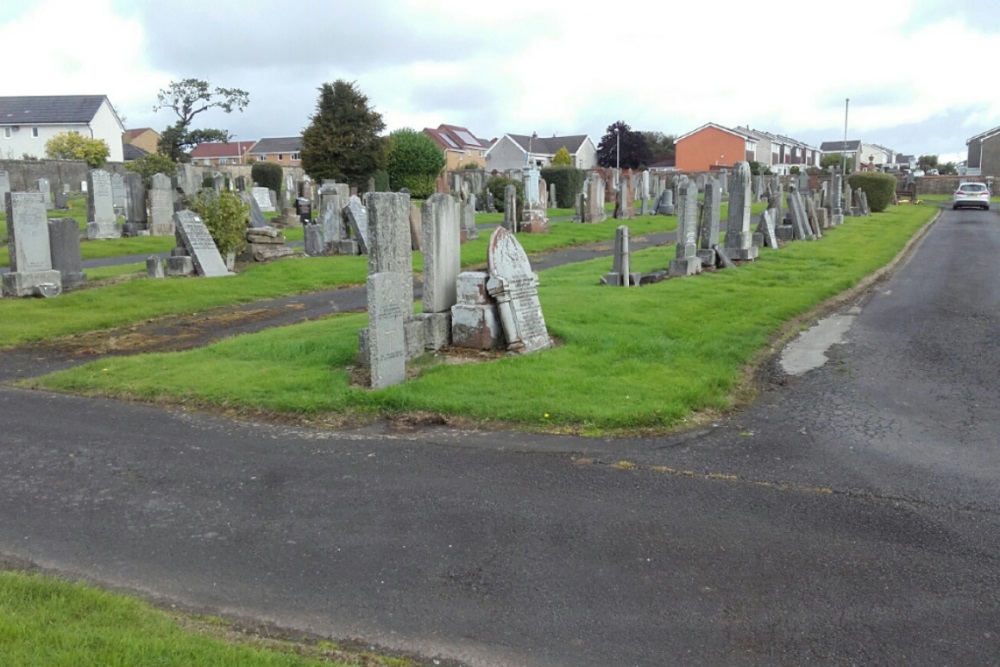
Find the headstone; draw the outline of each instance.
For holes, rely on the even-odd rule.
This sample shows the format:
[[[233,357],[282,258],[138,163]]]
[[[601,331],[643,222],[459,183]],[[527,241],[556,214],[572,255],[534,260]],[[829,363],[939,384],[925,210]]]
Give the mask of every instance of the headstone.
[[[71,192],[70,185],[67,183],[63,183],[61,188],[60,188],[63,193],[64,194],[69,195]]]
[[[681,186],[681,208],[678,212],[677,237],[675,259],[671,260],[669,268],[669,276],[687,276],[699,274],[702,269],[702,261],[698,254],[697,221],[698,193],[696,181],[690,180]]]
[[[225,178],[221,173],[217,172],[212,176],[213,188],[216,193],[221,193],[224,188],[225,190]]]
[[[342,199],[341,194],[337,189],[332,187],[328,188],[324,185],[320,190],[320,211],[319,222],[322,226],[324,238],[327,245],[327,252],[332,252],[338,243],[348,236],[343,214],[346,199]]]
[[[472,194],[467,202],[461,204],[461,242],[477,239],[479,236],[475,221],[475,195]]]
[[[76,220],[71,218],[54,218],[48,220],[48,228],[51,262],[52,269],[60,272],[62,288],[67,291],[78,288],[87,282],[87,277],[83,272],[81,255],[79,226]]]
[[[582,221],[585,223],[596,223],[603,222],[606,218],[606,213],[604,208],[605,198],[605,186],[599,174],[595,172],[588,177],[586,184],[586,198]]]
[[[10,179],[9,173],[4,170],[0,170],[0,201],[5,201],[5,197],[7,193],[11,192]]]
[[[234,178],[234,182],[235,190],[240,193],[246,191],[246,176],[240,175]]]
[[[170,178],[162,174],[153,174],[151,181],[151,188],[149,192],[149,231],[151,236],[171,236],[175,234],[173,193]]]
[[[532,271],[526,254],[515,236],[501,226],[494,230],[489,243],[488,262],[490,278],[487,284],[488,291],[496,302],[509,351],[526,353],[550,347],[552,343],[546,328],[537,291],[538,277]]]
[[[424,323],[426,348],[436,350],[451,344],[452,308],[457,302],[456,282],[460,271],[460,209],[463,205],[451,195],[435,193],[424,202],[421,216],[423,259],[423,311],[420,317]]]
[[[757,248],[753,246],[752,231],[750,230],[751,186],[751,176],[748,162],[737,162],[734,167],[729,186],[729,204],[725,244],[725,248],[730,258],[741,260],[753,260],[758,256]]]
[[[704,266],[714,266],[716,262],[715,254],[713,247],[719,243],[719,236],[721,217],[721,186],[717,180],[712,179],[706,182],[704,193],[704,205],[702,211],[702,220],[699,231],[699,248],[697,254],[702,261]]]
[[[485,272],[460,272],[456,280],[456,294],[457,302],[451,309],[451,343],[453,347],[486,350],[498,348],[503,344],[504,336],[496,306],[489,294],[487,287],[490,276]]]
[[[163,260],[159,257],[155,256],[149,256],[146,261],[147,276],[151,278],[158,279],[165,277],[164,264]]]
[[[654,211],[656,215],[674,215],[674,194],[673,190],[669,188],[665,188],[660,194]]]
[[[188,210],[183,210],[174,214],[174,220],[178,239],[182,242],[192,260],[198,274],[207,277],[214,277],[234,275],[228,271],[216,245],[203,221],[196,213]]]
[[[5,198],[9,255],[9,272],[3,275],[3,294],[17,297],[58,294],[61,289],[61,272],[52,268],[49,234],[44,201],[41,193],[7,192]]]
[[[761,213],[760,223],[757,229],[763,234],[764,240],[764,244],[768,247],[775,249],[779,248],[775,232],[775,214],[773,209],[767,209]]]
[[[269,226],[267,220],[264,216],[256,200],[248,193],[244,191],[238,194],[239,198],[248,205],[248,227],[253,228],[260,228]]]
[[[188,196],[194,196],[201,188],[202,182],[198,177],[198,171],[194,165],[182,163],[177,165],[175,178],[176,176],[178,187],[182,193]]]
[[[641,174],[640,196],[641,200],[641,216],[646,216],[649,214],[650,194],[650,176],[648,171],[643,171]]]
[[[68,210],[68,202],[69,196],[67,193],[60,190],[56,190],[54,197],[55,201],[54,207],[58,210]]]
[[[52,199],[50,184],[49,180],[46,178],[40,178],[38,181],[38,190],[43,196],[46,208],[46,210],[54,210],[54,205]]]
[[[106,170],[90,170],[88,174],[88,214],[87,239],[104,239],[121,237],[121,232],[117,225],[114,206],[111,175]]]
[[[517,193],[516,186],[509,184],[504,188],[504,218],[502,227],[512,232],[517,232],[519,226],[517,220]]]
[[[271,199],[270,192],[267,188],[261,187],[253,187],[251,190],[251,194],[262,212],[273,212],[277,209]]]
[[[621,220],[630,220],[634,218],[633,197],[631,178],[625,175],[620,180],[620,186],[616,194],[614,218]]]
[[[524,224],[520,226],[521,231],[528,233],[544,233],[548,231],[548,222],[546,214],[546,207],[547,189],[544,182],[540,177],[540,172],[537,167],[531,167],[525,174]]]
[[[411,250],[418,251],[422,249],[422,214],[420,206],[416,201],[411,200],[409,218],[409,222],[411,245]]]
[[[793,238],[797,240],[814,239],[809,224],[801,197],[795,186],[792,186],[788,198],[788,205],[792,221],[793,234]]]
[[[362,204],[361,199],[356,196],[350,196],[345,210],[350,227],[358,244],[360,253],[363,254],[369,254],[369,236],[368,213],[366,206]]]
[[[635,273],[631,272],[630,262],[629,229],[626,225],[621,225],[616,230],[612,272],[601,277],[601,282],[606,285],[627,287],[631,285],[639,285],[641,280],[641,273]]]
[[[556,186],[555,182],[548,185],[548,208],[557,208]]]
[[[804,195],[803,200],[805,207],[806,216],[812,235],[816,238],[822,238],[823,235],[821,229],[818,218],[816,213],[815,204],[813,197],[809,195]]]
[[[126,193],[124,179],[120,173],[111,173],[111,182],[113,206],[117,215],[125,217],[127,204],[126,197]]]
[[[126,218],[127,222],[141,225],[144,229],[148,221],[147,214],[147,200],[145,188],[143,187],[142,176],[137,173],[129,173],[124,178],[124,184],[127,194],[126,198],[127,204]]]
[[[375,390],[402,383],[406,375],[406,350],[405,327],[406,318],[411,311],[407,310],[408,299],[412,299],[412,288],[408,281],[402,281],[397,273],[373,273],[368,276],[366,283],[369,320],[369,326],[364,332],[364,345],[367,349],[367,365],[370,371],[370,387]]]

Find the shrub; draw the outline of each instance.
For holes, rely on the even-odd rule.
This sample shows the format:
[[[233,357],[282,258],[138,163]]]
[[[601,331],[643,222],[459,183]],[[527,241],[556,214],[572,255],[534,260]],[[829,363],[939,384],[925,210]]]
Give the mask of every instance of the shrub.
[[[462,165],[461,169],[466,170],[478,170],[482,168],[481,166],[473,162],[469,162]]]
[[[555,154],[552,160],[551,165],[555,167],[562,166],[573,166],[573,160],[567,148],[563,145]]]
[[[487,181],[486,188],[492,193],[496,209],[500,212],[505,212],[505,201],[504,190],[507,185],[514,185],[517,191],[517,199],[519,211],[523,208],[523,192],[524,188],[523,184],[519,181],[502,176],[494,176]]]
[[[390,192],[390,177],[387,171],[383,169],[379,169],[374,172],[373,176],[374,180],[375,192]],[[397,187],[406,187],[408,186],[401,185]]]
[[[403,187],[408,187],[414,197],[425,198],[434,193],[434,180],[446,165],[445,154],[430,136],[409,128],[403,128],[393,132],[389,135],[391,143],[387,169],[388,174],[386,190],[397,190]]]
[[[573,208],[575,204],[575,198],[582,190],[585,176],[583,171],[571,166],[554,166],[541,169],[541,175],[548,184],[556,184],[556,203],[559,208]],[[549,193],[544,193],[546,199]]]
[[[102,139],[87,138],[73,132],[68,132],[55,135],[45,142],[46,156],[52,159],[73,159],[86,161],[92,168],[99,168],[104,166],[110,153],[107,143]]]
[[[270,189],[277,193],[281,192],[283,177],[283,170],[281,166],[275,163],[263,161],[254,163],[251,168],[251,179],[260,186]]]
[[[860,188],[866,193],[869,209],[873,212],[883,212],[892,201],[895,194],[897,183],[895,176],[879,172],[856,172],[848,177],[847,182],[852,189]]]
[[[242,200],[237,193],[226,190],[219,193],[209,189],[200,192],[189,201],[189,207],[200,216],[206,225],[221,254],[225,255],[230,252],[238,253],[246,246],[245,236],[250,206]]]
[[[436,192],[436,177],[428,175],[422,175],[412,174],[400,177],[397,190],[406,187],[409,191],[412,199],[425,199]]]

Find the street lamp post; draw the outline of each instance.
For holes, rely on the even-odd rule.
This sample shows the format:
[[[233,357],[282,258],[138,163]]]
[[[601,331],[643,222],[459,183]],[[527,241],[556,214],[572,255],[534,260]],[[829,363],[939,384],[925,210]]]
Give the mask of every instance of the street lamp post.
[[[842,175],[846,178],[847,139],[848,121],[849,98],[845,98],[845,117],[844,136],[842,156]]]

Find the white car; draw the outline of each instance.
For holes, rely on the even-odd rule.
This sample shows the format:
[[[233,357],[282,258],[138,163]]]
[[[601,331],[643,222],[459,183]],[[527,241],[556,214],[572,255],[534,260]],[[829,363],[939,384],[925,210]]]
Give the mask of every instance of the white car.
[[[956,210],[961,207],[978,207],[988,211],[990,207],[990,192],[986,184],[980,183],[968,182],[960,184],[954,195],[952,208]]]

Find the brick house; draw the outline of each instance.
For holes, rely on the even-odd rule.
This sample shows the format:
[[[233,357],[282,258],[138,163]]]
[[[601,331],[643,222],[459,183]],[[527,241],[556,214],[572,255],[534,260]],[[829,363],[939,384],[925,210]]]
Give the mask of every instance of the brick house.
[[[190,152],[191,162],[196,165],[215,166],[237,164],[242,164],[246,161],[246,157],[254,147],[256,142],[252,141],[243,141],[239,142],[211,142],[199,144]]]
[[[139,128],[129,129],[125,131],[123,140],[125,144],[137,147],[146,153],[154,153],[158,152],[158,143],[160,138],[160,134],[150,128]]]
[[[466,128],[452,125],[442,124],[435,129],[424,128],[423,133],[431,137],[444,152],[446,157],[446,170],[453,170],[461,168],[470,163],[482,168],[486,167],[486,154],[490,146],[489,142],[476,137]]]
[[[257,161],[275,162],[283,166],[301,166],[301,159],[300,155],[303,144],[302,137],[286,137],[284,138],[261,138],[246,154],[248,158],[252,157]]]
[[[749,134],[710,122],[675,139],[676,152],[675,157],[677,170],[684,172],[702,172],[732,167],[736,162],[756,160],[757,140]]]

